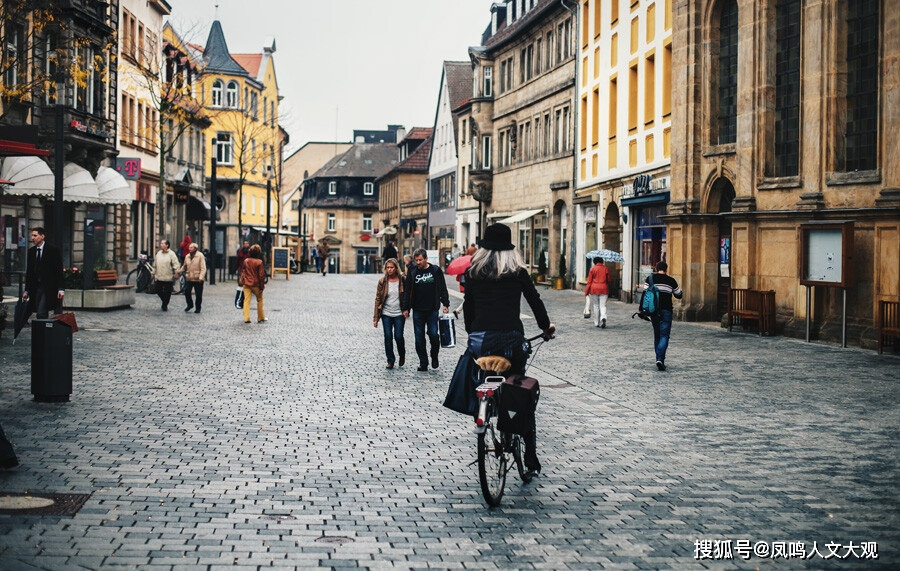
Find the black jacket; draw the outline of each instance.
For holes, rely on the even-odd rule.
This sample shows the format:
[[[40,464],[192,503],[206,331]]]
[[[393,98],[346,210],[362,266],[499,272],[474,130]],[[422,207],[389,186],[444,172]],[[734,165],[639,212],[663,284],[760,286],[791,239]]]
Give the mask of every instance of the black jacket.
[[[470,333],[474,331],[517,331],[524,334],[523,325],[519,317],[521,309],[521,299],[524,295],[533,313],[539,328],[545,331],[550,325],[550,319],[531,278],[525,269],[520,269],[517,273],[498,280],[480,280],[467,274],[463,309],[466,331]]]
[[[439,266],[430,263],[427,268],[423,270],[414,265],[407,275],[404,294],[401,298],[401,309],[406,310],[432,311],[439,309],[441,305],[449,308],[449,295],[443,273]],[[428,295],[424,292],[432,293],[434,295]]]
[[[25,290],[32,298],[37,291],[39,286],[51,298],[56,299],[55,293],[64,289],[64,280],[62,259],[60,250],[45,241],[39,270],[37,269],[36,256],[37,247],[33,246],[28,250],[25,283]]]

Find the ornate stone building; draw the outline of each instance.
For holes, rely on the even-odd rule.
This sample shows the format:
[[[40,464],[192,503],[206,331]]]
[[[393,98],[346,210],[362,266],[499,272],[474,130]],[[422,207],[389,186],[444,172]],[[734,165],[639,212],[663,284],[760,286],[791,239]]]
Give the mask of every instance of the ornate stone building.
[[[848,342],[873,347],[877,301],[900,299],[900,141],[892,132],[900,117],[900,21],[894,4],[885,0],[840,1],[834,0],[677,0],[673,2],[673,114],[671,199],[666,220],[670,271],[681,283],[686,298],[676,310],[687,320],[718,319],[727,309],[728,287],[775,290],[779,331],[800,336],[804,335],[808,294],[813,338],[840,339],[844,292],[847,296]],[[801,239],[803,224],[852,221],[853,280],[846,289],[803,285]]]

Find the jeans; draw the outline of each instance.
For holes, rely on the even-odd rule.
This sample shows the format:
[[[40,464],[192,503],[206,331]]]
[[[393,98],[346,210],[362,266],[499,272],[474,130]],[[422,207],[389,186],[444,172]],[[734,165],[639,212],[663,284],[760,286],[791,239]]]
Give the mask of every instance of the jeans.
[[[672,310],[661,310],[656,314],[651,317],[654,333],[654,347],[657,360],[665,363],[665,359],[670,336],[673,315]]]
[[[595,326],[599,326],[602,320],[606,319],[607,315],[607,304],[608,294],[588,294],[591,301],[592,311]]]
[[[401,358],[405,359],[405,348],[404,331],[405,319],[402,315],[396,316],[388,316],[382,315],[382,323],[384,335],[384,340],[385,352],[388,364],[393,365],[395,362],[395,356],[393,348],[394,341],[396,341],[398,353]]]
[[[416,351],[420,362],[420,368],[427,368],[429,355],[426,349],[426,325],[427,327],[427,333],[431,346],[431,356],[436,357],[440,347],[440,340],[438,330],[438,309],[433,310],[413,310],[413,322]]]
[[[257,321],[261,322],[265,320],[263,297],[263,291],[258,287],[253,287],[243,286],[244,302],[242,307],[244,322],[250,322],[251,296],[255,296],[257,301]]]
[[[199,313],[201,310],[204,281],[186,281],[185,283],[184,294],[187,304],[188,309],[196,307],[195,311]],[[196,300],[194,301],[191,294],[192,290],[196,293]]]

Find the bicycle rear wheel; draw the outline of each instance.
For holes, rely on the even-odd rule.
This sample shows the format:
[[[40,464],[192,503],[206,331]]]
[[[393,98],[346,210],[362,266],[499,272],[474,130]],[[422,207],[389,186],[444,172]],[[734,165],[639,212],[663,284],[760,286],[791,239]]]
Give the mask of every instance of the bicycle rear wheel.
[[[531,481],[533,477],[525,466],[523,461],[524,455],[524,443],[522,437],[518,435],[510,435],[510,445],[517,468],[520,477],[525,484]]]
[[[138,273],[136,279],[136,292],[141,293],[146,292],[147,288],[152,281],[152,277],[149,271],[145,268],[138,268]]]
[[[504,492],[507,470],[507,460],[503,450],[501,434],[496,430],[492,417],[488,415],[488,421],[485,431],[478,435],[478,464],[480,484],[485,501],[492,507],[499,505]]]

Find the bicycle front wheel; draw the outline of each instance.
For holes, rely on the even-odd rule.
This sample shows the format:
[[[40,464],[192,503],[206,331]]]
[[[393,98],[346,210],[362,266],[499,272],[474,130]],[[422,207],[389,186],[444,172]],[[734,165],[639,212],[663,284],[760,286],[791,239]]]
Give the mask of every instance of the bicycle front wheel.
[[[132,270],[127,274],[125,282],[127,286],[135,283],[139,270],[139,268],[137,268]]]
[[[533,476],[529,472],[525,466],[523,461],[524,455],[524,443],[522,437],[518,435],[510,435],[510,445],[517,468],[520,477],[525,484],[531,481]]]
[[[137,275],[136,280],[136,292],[141,293],[145,292],[152,280],[150,272],[145,268],[140,268]]]
[[[495,507],[499,505],[504,492],[507,470],[507,461],[503,449],[501,435],[495,428],[493,420],[489,418],[488,425],[483,433],[478,434],[478,466],[480,483],[484,499],[490,506]]]

